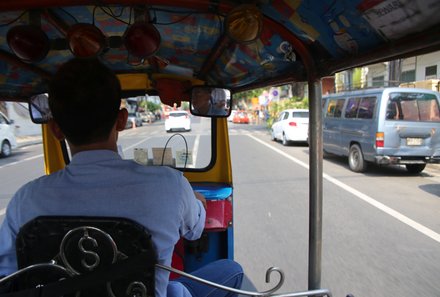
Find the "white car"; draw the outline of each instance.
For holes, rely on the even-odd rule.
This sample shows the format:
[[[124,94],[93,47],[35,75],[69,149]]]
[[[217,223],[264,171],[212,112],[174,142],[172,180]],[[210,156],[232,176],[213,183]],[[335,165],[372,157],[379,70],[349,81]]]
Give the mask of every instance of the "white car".
[[[291,141],[300,142],[308,142],[309,111],[306,109],[288,109],[283,111],[282,111],[276,120],[273,124],[271,130],[271,139],[274,141],[281,140],[283,145],[288,145]]]
[[[190,131],[191,129],[191,122],[190,115],[185,111],[170,111],[165,121],[165,128],[166,132],[176,131],[179,130]]]
[[[237,112],[237,110],[231,110],[231,114],[228,116],[227,120],[228,122],[232,122],[234,117]]]
[[[7,157],[11,154],[12,150],[16,148],[17,144],[14,132],[14,128],[12,125],[12,121],[9,120],[5,115],[0,112],[0,156],[3,157]]]

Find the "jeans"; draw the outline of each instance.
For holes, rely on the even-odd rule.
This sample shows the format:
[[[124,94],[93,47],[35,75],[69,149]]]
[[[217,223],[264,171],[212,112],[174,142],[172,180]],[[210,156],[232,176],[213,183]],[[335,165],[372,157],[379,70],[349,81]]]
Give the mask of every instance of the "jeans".
[[[241,287],[243,276],[243,270],[239,263],[226,259],[222,259],[210,263],[192,272],[191,275],[193,275],[218,284],[238,289]],[[190,279],[184,277],[180,277],[174,280],[174,281],[182,283],[194,297],[235,297],[237,294],[220,289],[215,288]]]

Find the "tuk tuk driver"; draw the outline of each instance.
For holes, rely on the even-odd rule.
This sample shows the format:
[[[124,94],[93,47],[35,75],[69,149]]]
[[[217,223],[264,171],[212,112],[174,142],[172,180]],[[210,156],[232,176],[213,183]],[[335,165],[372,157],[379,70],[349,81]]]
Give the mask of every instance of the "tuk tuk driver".
[[[215,116],[228,115],[225,109],[226,95],[224,90],[215,88],[203,87],[195,88],[192,93],[192,98],[191,103],[193,112],[199,115],[206,115]]]
[[[66,139],[70,147],[72,155],[71,162],[63,169],[29,182],[17,191],[7,207],[5,219],[0,229],[0,275],[7,275],[17,270],[15,246],[16,235],[22,225],[39,216],[90,216],[123,217],[131,219],[141,224],[150,232],[158,257],[158,263],[170,266],[174,246],[181,236],[190,240],[198,239],[204,230],[206,201],[201,194],[195,194],[182,172],[166,166],[142,166],[131,160],[123,160],[117,152],[118,132],[124,130],[128,115],[127,109],[120,109],[121,99],[121,92],[119,80],[113,72],[96,59],[72,59],[60,68],[51,82],[49,90],[49,103],[53,118],[49,123],[52,132],[59,140]],[[233,294],[198,283],[189,279],[181,278],[169,282],[169,272],[157,268],[156,273],[156,297],[171,296],[235,296]],[[191,273],[197,276],[229,287],[240,288],[243,274],[241,266],[232,260],[217,260]]]

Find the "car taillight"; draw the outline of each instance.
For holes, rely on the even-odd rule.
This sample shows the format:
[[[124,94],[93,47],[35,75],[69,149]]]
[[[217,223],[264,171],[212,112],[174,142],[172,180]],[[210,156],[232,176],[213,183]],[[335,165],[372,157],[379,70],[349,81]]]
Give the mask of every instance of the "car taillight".
[[[384,132],[376,132],[376,147],[384,147]]]
[[[297,126],[297,123],[295,122],[289,122],[289,126]]]

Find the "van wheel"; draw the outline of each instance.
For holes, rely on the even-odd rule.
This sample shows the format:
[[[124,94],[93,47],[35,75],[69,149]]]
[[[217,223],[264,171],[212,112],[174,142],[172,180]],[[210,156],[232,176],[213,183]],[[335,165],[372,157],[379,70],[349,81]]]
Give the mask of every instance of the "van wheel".
[[[349,166],[352,171],[357,172],[363,172],[366,170],[367,164],[365,160],[364,159],[362,151],[359,145],[355,144],[350,147],[348,159]]]
[[[286,137],[284,133],[283,132],[282,141],[282,145],[287,146],[289,145],[289,142]]]
[[[425,169],[426,165],[427,164],[408,164],[406,165],[405,165],[408,172],[412,174],[417,174],[421,172]]]
[[[8,157],[11,153],[11,147],[10,143],[6,140],[4,140],[1,145],[1,149],[0,154],[1,157]]]

